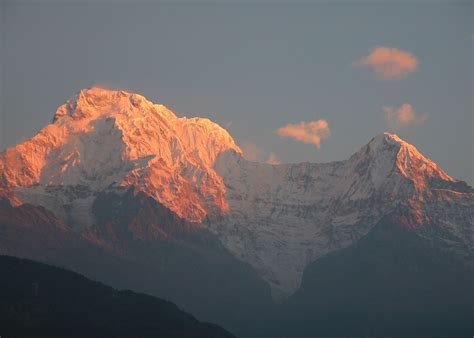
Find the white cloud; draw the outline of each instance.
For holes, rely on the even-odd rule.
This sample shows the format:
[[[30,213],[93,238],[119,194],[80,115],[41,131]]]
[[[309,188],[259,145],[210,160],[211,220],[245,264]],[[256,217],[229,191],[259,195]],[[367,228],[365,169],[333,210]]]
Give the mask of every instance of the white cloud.
[[[282,137],[287,137],[292,138],[301,142],[315,145],[318,148],[320,148],[321,140],[329,136],[330,134],[330,129],[327,120],[323,119],[311,121],[305,122],[303,121],[296,124],[288,124],[276,130],[275,133]]]
[[[398,107],[393,107],[385,106],[383,107],[387,124],[390,128],[399,129],[409,126],[414,126],[419,125],[425,122],[428,116],[425,114],[418,117],[413,107],[409,103],[405,103]]]
[[[367,56],[362,58],[355,62],[355,65],[360,66],[370,66],[379,78],[386,80],[401,79],[417,69],[419,62],[415,56],[409,52],[394,48],[379,46],[374,48],[373,48]]]

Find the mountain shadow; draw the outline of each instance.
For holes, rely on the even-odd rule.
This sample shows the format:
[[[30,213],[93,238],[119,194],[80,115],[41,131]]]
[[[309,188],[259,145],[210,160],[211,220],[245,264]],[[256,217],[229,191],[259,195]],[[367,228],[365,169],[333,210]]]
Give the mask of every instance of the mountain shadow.
[[[130,291],[119,291],[100,283],[92,281],[76,273],[33,261],[6,256],[0,256],[0,269],[2,273],[0,280],[0,328],[2,337],[130,337],[134,336],[149,337],[233,337],[233,335],[216,325],[200,322],[190,315],[182,311],[175,304],[150,296]]]
[[[472,337],[474,330],[472,318],[474,308],[473,269],[455,255],[419,235],[419,234],[403,225],[395,223],[394,219],[384,218],[368,235],[349,247],[329,254],[308,265],[305,270],[301,287],[279,310],[278,316],[272,321],[278,324],[266,330],[276,337],[358,336],[365,337]]]
[[[269,285],[261,279],[252,267],[234,257],[220,242],[216,236],[198,224],[187,222],[152,198],[140,192],[136,194],[130,188],[125,194],[108,193],[98,194],[93,206],[93,212],[98,224],[90,228],[84,235],[91,241],[109,250],[118,256],[124,256],[133,263],[133,270],[141,270],[139,278],[128,278],[126,287],[162,297],[174,302],[201,319],[218,323],[238,334],[245,334],[254,327],[262,326],[260,314],[269,312],[273,306]]]
[[[33,259],[72,270],[116,288],[142,292],[171,301],[200,320],[216,323],[237,334],[244,335],[263,324],[259,314],[268,312],[273,305],[269,287],[248,264],[241,262],[231,255],[209,231],[181,219],[165,207],[143,194],[135,194],[130,190],[124,194],[102,193],[98,195],[93,208],[97,223],[82,234],[75,233],[68,225],[44,208],[25,204],[14,208],[7,202],[0,204],[0,254]]]

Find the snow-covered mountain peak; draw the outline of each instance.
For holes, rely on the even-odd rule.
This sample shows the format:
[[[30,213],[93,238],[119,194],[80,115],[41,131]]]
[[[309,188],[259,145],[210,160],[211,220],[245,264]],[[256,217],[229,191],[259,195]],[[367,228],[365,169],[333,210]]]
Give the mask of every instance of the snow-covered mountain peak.
[[[413,182],[418,190],[422,190],[426,189],[427,181],[440,180],[451,182],[457,181],[447,174],[435,163],[418,151],[416,147],[400,138],[399,136],[387,132],[383,132],[375,137],[355,155],[365,153],[369,153],[372,160],[384,162],[387,164],[393,164],[394,168],[402,175]]]
[[[45,204],[57,212],[59,207],[51,207],[50,204],[60,204],[65,201],[39,195],[47,194],[44,190],[52,186],[84,187],[92,193],[113,187],[125,187],[130,186],[149,195],[190,221],[200,221],[209,212],[225,212],[227,208],[222,180],[211,167],[219,153],[230,151],[239,154],[243,153],[226,130],[208,119],[179,117],[163,105],[155,104],[140,95],[120,90],[113,90],[97,87],[82,90],[64,104],[58,108],[53,121],[32,138],[0,153],[0,184],[16,191],[16,197],[25,202],[36,204]]]
[[[396,148],[397,149],[404,145],[408,143],[401,139],[398,135],[387,132],[384,132],[377,135],[370,140],[367,145],[374,153],[384,152],[385,151],[389,151]]]
[[[421,156],[423,156],[415,147],[404,140],[397,135],[388,132],[384,132],[379,134],[374,137],[368,142],[366,146],[362,147],[359,152],[365,151],[369,151],[373,156],[384,156],[385,153],[398,153],[400,149],[404,148],[408,148],[413,153],[417,153]]]
[[[116,114],[135,115],[139,116],[144,114],[150,112],[160,115],[167,120],[176,118],[175,114],[164,106],[158,104],[154,104],[141,95],[121,90],[115,90],[99,87],[92,87],[81,90],[64,104],[59,107],[54,116],[53,123],[64,117],[74,119],[72,120],[97,118],[101,116],[110,116]]]
[[[58,108],[53,121],[58,127],[67,126],[69,131],[73,130],[80,133],[88,130],[88,124],[95,124],[92,128],[97,128],[100,119],[108,119],[114,122],[114,127],[120,129],[124,140],[129,142],[128,146],[133,147],[132,140],[139,143],[140,139],[132,136],[139,133],[138,128],[148,131],[168,131],[164,137],[169,139],[177,135],[186,146],[193,148],[188,150],[192,152],[201,146],[206,146],[209,154],[206,165],[211,165],[215,157],[222,151],[229,148],[241,154],[241,151],[227,131],[209,119],[196,117],[190,118],[176,116],[173,112],[163,105],[155,104],[138,94],[121,90],[113,90],[100,87],[93,87],[86,89],[80,90],[76,95]],[[140,134],[141,139],[148,135]],[[201,148],[200,154],[204,154]]]

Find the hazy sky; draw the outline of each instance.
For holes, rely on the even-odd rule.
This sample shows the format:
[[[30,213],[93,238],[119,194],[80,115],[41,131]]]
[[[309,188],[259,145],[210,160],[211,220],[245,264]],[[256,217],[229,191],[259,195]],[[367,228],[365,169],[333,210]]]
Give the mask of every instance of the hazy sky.
[[[152,101],[164,104],[179,115],[208,117],[226,127],[250,157],[265,161],[272,154],[271,161],[292,162],[322,162],[345,159],[372,137],[385,130],[394,132],[416,146],[453,176],[473,183],[473,8],[471,1],[418,2],[411,1],[376,4],[368,2],[350,2],[299,4],[240,3],[222,4],[124,4],[74,2],[73,3],[1,1],[1,45],[0,56],[2,71],[0,149],[4,148],[32,135],[51,120],[57,107],[81,88],[97,85],[123,88],[141,93]]]

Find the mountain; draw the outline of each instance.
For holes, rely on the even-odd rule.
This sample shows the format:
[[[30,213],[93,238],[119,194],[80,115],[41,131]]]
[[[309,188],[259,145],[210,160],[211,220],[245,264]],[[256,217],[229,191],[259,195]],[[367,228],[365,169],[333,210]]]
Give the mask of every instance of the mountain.
[[[2,153],[0,157],[0,181],[4,190],[15,187],[15,195],[23,202],[42,205],[64,218],[70,217],[74,227],[81,229],[94,222],[89,217],[94,194],[109,188],[132,186],[157,200],[181,217],[193,222],[200,222],[208,211],[222,212],[228,209],[223,196],[224,184],[211,167],[217,155],[226,150],[242,153],[227,132],[216,124],[207,119],[197,118],[178,118],[164,106],[151,103],[142,96],[124,91],[114,91],[95,87],[81,91],[74,97],[58,108],[52,123],[41,130],[32,138]],[[76,191],[53,191],[56,187],[77,187]]]
[[[0,267],[2,274],[0,281],[0,326],[3,334],[7,337],[80,337],[86,336],[99,337],[109,336],[120,337],[140,336],[146,337],[234,337],[229,333],[215,325],[197,321],[194,317],[182,311],[174,304],[157,298],[126,290],[119,291],[69,271],[33,261],[6,256],[0,256]]]
[[[153,199],[140,193],[135,196],[132,189],[123,194],[105,193],[97,195],[93,208],[97,223],[79,234],[46,208],[25,204],[13,207],[5,200],[0,203],[0,254],[33,259],[69,269],[117,288],[135,290],[172,301],[184,310],[193,314],[200,320],[211,321],[224,326],[233,332],[244,333],[258,324],[257,314],[268,312],[272,305],[269,288],[250,266],[232,256],[212,233],[187,222]]]
[[[0,153],[0,253],[24,257],[37,257],[42,261],[70,268],[116,287],[126,287],[169,299],[201,319],[216,322],[239,334],[254,333],[274,319],[261,315],[275,312],[285,324],[287,304],[296,304],[292,311],[311,312],[310,308],[298,300],[306,297],[317,309],[320,292],[326,292],[337,301],[337,291],[321,289],[311,276],[324,273],[330,281],[339,278],[335,270],[327,267],[338,266],[351,272],[346,278],[357,279],[357,272],[344,262],[350,255],[383,254],[384,247],[393,249],[381,269],[392,274],[388,267],[397,267],[397,256],[412,257],[417,266],[428,261],[427,274],[437,269],[442,274],[450,271],[445,261],[437,258],[444,255],[468,280],[472,280],[474,244],[474,189],[467,184],[451,177],[413,146],[393,134],[383,133],[375,137],[347,160],[328,163],[268,164],[247,161],[238,146],[224,129],[207,119],[178,117],[164,106],[151,103],[142,96],[130,92],[93,87],[83,90],[57,109],[52,122],[31,138]],[[382,224],[393,224],[394,238],[378,235]],[[392,241],[409,238],[409,243],[419,243],[421,250],[415,245],[392,247]],[[399,270],[419,283],[425,279],[410,275],[410,271]],[[353,265],[363,269],[368,260],[362,259]],[[419,305],[425,301],[421,296],[411,299]],[[344,289],[341,279],[333,284]],[[368,275],[367,285],[377,279]],[[442,290],[433,284],[433,290]]]
[[[215,167],[224,180],[227,189],[226,194],[230,212],[209,222],[208,226],[235,255],[252,264],[271,285],[274,296],[278,299],[286,298],[299,288],[303,272],[306,265],[328,253],[348,246],[364,236],[383,218],[400,206],[406,206],[406,217],[401,221],[409,223],[415,232],[428,232],[435,229],[421,226],[430,221],[436,222],[439,239],[451,250],[456,250],[461,255],[473,253],[473,240],[474,190],[466,184],[450,177],[434,163],[425,157],[413,146],[405,142],[395,135],[384,133],[377,136],[347,160],[322,164],[309,163],[273,165],[246,161],[241,156],[231,153],[217,160]]]
[[[473,270],[453,254],[444,250],[425,238],[415,235],[408,227],[399,224],[397,217],[399,210],[392,215],[384,218],[365,236],[357,242],[345,248],[328,254],[308,265],[304,272],[301,288],[281,305],[277,312],[275,322],[284,324],[268,326],[267,335],[299,337],[354,336],[377,337],[383,336],[398,337],[471,337],[474,331],[472,319],[474,311],[474,293]],[[422,225],[430,228],[431,223]]]

